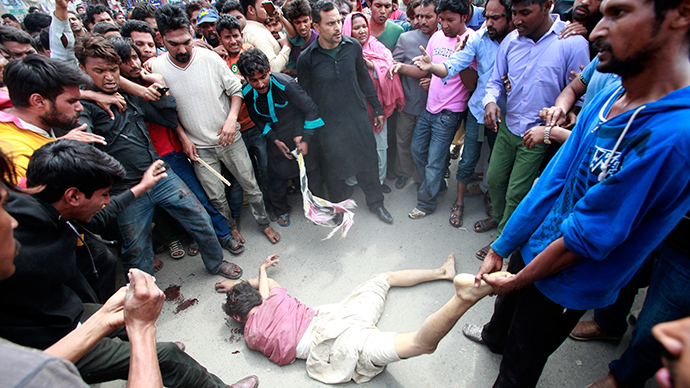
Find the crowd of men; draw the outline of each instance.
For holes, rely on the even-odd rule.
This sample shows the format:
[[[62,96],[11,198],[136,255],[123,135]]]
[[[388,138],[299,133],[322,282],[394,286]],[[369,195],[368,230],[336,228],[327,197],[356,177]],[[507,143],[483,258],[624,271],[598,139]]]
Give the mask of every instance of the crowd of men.
[[[261,267],[259,280],[219,282],[216,290],[228,293],[227,313],[252,329],[247,344],[281,365],[304,357],[310,377],[329,383],[369,381],[390,362],[434,351],[438,343],[477,300],[491,293],[498,295],[493,316],[485,325],[466,324],[463,335],[503,356],[494,387],[535,387],[550,356],[565,340],[621,340],[637,290],[650,287],[627,350],[592,387],[641,387],[656,373],[660,386],[690,385],[690,332],[686,317],[690,316],[690,131],[690,0],[487,0],[481,7],[467,0],[410,0],[404,13],[396,1],[220,0],[213,5],[199,0],[159,6],[141,2],[124,14],[100,3],[70,8],[67,0],[56,0],[53,13],[31,12],[21,21],[5,13],[0,31],[0,165],[1,169],[0,252],[0,347],[17,355],[15,363],[0,362],[0,378],[53,386],[51,379],[92,383],[127,378],[132,386],[227,386],[187,354],[182,343],[155,343],[155,323],[163,299],[151,276],[164,265],[154,255],[167,250],[173,258],[200,255],[207,272],[237,281],[243,268],[224,259],[223,249],[239,256],[248,242],[241,234],[243,202],[260,230],[273,245],[283,237],[272,226],[290,226],[289,193],[304,184],[296,159],[303,158],[310,193],[336,204],[351,198],[355,186],[362,189],[368,209],[385,224],[395,223],[384,204],[391,180],[398,191],[413,182],[418,195],[408,218],[414,221],[436,211],[440,195],[449,190],[450,158],[459,158],[448,223],[455,228],[464,225],[465,197],[483,195],[487,216],[473,224],[474,233],[496,230],[496,240],[476,252],[482,263],[474,279],[457,275],[450,257],[440,269],[383,273],[353,291],[357,303],[339,305],[349,316],[351,305],[363,310],[369,331],[377,322],[388,287],[454,278],[457,294],[414,333],[378,333],[369,340],[327,322],[341,319],[341,312],[317,313],[290,297],[265,272],[278,261],[270,256]],[[322,341],[350,342],[347,359],[336,357],[341,347],[312,342],[316,329],[333,335]],[[128,290],[115,287],[118,259],[129,276]],[[252,375],[231,386],[257,387],[259,378]],[[587,309],[596,309],[592,320],[579,322]]]

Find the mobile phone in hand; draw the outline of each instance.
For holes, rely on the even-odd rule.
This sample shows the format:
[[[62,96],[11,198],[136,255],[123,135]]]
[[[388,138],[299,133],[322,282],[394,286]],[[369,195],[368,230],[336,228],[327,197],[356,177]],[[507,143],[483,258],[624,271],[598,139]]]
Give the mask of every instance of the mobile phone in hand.
[[[159,95],[164,96],[167,92],[169,89],[169,87],[159,87],[161,88],[157,88],[157,91],[161,94]]]
[[[265,9],[269,16],[273,15],[275,12],[275,8],[276,10],[274,3],[271,1],[264,1],[261,3],[263,8]]]

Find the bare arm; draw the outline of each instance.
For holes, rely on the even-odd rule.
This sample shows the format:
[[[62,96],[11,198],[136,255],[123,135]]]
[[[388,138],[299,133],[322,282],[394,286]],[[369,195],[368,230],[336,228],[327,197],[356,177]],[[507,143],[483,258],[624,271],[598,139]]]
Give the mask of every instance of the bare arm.
[[[266,258],[260,266],[259,270],[258,289],[263,299],[265,299],[269,296],[271,288],[269,285],[266,269],[270,267],[277,265],[279,261],[278,255],[274,254]]]
[[[157,287],[153,278],[139,270],[133,269],[129,274],[130,284],[124,302],[124,320],[131,348],[130,365],[127,388],[134,388],[163,387],[156,348],[156,332],[155,323],[161,311],[165,298],[164,293]]]
[[[577,77],[567,85],[565,89],[560,93],[555,102],[553,107],[542,109],[539,114],[542,119],[546,121],[546,125],[562,125],[565,119],[566,113],[569,112],[576,102],[586,91],[586,85]]]
[[[484,274],[483,279],[494,288],[497,294],[506,294],[520,289],[539,280],[559,272],[579,262],[582,258],[577,256],[565,246],[563,238],[559,238],[553,242],[536,257],[514,277],[498,279],[495,277],[490,277]]]
[[[122,287],[112,297],[108,299],[104,305],[85,322],[54,344],[45,350],[47,354],[67,360],[71,362],[75,363],[100,340],[115,329],[124,324],[124,317],[123,313],[126,288]]]

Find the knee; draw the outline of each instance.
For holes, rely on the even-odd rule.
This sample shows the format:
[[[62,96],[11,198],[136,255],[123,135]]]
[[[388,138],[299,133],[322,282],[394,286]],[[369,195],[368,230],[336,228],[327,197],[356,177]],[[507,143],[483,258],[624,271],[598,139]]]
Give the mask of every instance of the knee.
[[[156,345],[157,354],[159,362],[160,367],[163,371],[168,368],[174,368],[182,359],[188,356],[181,350],[177,344],[170,342],[158,342]]]

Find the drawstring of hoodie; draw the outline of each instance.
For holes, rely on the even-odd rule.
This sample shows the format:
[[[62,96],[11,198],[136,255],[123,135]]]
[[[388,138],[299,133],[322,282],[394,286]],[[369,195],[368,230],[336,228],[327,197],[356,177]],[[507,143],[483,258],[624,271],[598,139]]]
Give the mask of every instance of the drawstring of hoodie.
[[[81,235],[77,229],[72,223],[65,219],[61,216],[59,216],[59,219],[64,221],[69,227],[76,235],[79,240],[87,250],[91,261],[92,268],[92,272],[98,279],[99,274],[96,268],[95,263],[92,252]],[[85,228],[82,228],[86,234],[98,241],[107,245],[115,245],[116,241],[105,240]]]
[[[607,172],[611,162],[622,141],[630,127],[632,123],[640,111],[647,107],[643,105],[636,109],[634,113],[632,114],[625,127],[618,139],[612,151],[606,160],[598,177],[599,182],[603,181],[606,177]],[[600,123],[595,130],[599,129],[600,126],[607,121],[603,114],[608,111],[608,107],[615,97],[619,96],[618,93],[622,88],[622,85],[612,95],[602,107],[599,113],[599,117]]]

